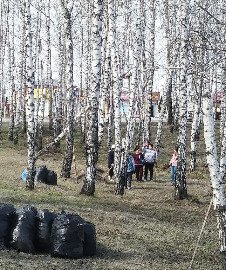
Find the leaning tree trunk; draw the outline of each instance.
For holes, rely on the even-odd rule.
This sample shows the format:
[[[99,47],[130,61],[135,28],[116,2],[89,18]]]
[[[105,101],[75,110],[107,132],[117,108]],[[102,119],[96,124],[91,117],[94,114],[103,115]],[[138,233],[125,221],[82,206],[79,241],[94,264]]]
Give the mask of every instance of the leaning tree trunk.
[[[175,191],[175,199],[182,199],[187,197],[186,173],[186,158],[187,126],[187,41],[187,15],[186,0],[181,1],[181,41],[180,64],[181,71],[180,76],[180,85],[179,104],[180,106],[179,111],[180,115],[179,132],[178,141],[179,145],[178,150],[178,163],[176,176]]]
[[[89,92],[90,101],[89,103],[89,107],[87,111],[87,125],[86,148],[86,174],[84,183],[80,194],[94,195],[95,190],[96,170],[96,166],[98,158],[98,110],[100,89],[101,75],[101,44],[102,40],[101,33],[102,22],[102,18],[103,0],[94,0],[93,12],[92,17],[92,65],[91,88]]]
[[[32,46],[31,23],[31,16],[30,9],[31,1],[29,0],[25,0],[24,3],[25,7],[26,29],[26,45],[27,51],[26,49],[27,69],[27,94],[28,98],[27,103],[28,121],[27,136],[28,160],[27,169],[27,188],[32,189],[34,188],[34,178],[35,152],[34,145],[35,147],[34,138],[34,76],[33,67],[32,50]]]
[[[61,0],[58,1],[60,8],[64,26],[65,45],[66,55],[66,72],[67,94],[67,131],[68,129],[66,140],[66,146],[61,175],[66,178],[70,178],[72,160],[73,158],[73,153],[74,131],[74,108],[73,85],[73,54],[72,31],[71,27],[72,25],[71,14],[65,3]]]

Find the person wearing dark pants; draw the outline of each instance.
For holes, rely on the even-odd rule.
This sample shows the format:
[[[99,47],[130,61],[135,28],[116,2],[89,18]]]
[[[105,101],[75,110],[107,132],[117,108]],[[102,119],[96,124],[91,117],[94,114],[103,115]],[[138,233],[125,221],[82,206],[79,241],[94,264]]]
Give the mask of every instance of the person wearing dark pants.
[[[145,164],[145,168],[144,177],[145,181],[147,181],[148,170],[150,173],[150,181],[153,181],[153,173],[154,163],[150,163],[146,162]]]
[[[131,189],[132,176],[135,171],[135,164],[133,156],[132,156],[130,152],[128,157],[127,164],[127,188],[130,189]]]
[[[145,162],[145,166],[144,181],[147,181],[148,170],[150,173],[150,181],[153,181],[153,170],[156,158],[156,152],[153,148],[153,144],[149,144],[149,145],[148,149],[145,152],[144,156]]]
[[[137,146],[135,150],[135,154],[134,152],[133,156],[135,164],[135,168],[136,178],[137,181],[142,181],[143,173],[143,166],[144,158],[142,153],[141,152],[139,147]]]
[[[115,145],[112,145],[111,150],[108,155],[108,167],[109,171],[108,172],[109,176],[108,177],[110,181],[113,181],[112,178],[114,174],[114,167],[113,169],[114,163],[114,155]]]
[[[130,189],[131,189],[132,178],[133,172],[127,172],[127,188]]]

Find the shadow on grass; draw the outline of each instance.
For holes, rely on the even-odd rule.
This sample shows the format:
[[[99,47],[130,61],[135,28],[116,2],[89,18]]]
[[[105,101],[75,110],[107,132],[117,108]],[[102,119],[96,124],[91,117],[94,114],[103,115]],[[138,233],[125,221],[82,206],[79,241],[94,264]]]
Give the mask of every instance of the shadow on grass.
[[[150,186],[140,186],[132,187],[132,189],[137,190],[162,190],[160,189],[162,188],[158,187],[152,185]]]
[[[123,252],[119,250],[118,251],[107,247],[100,243],[97,243],[97,249],[96,253],[94,257],[107,260],[109,259],[114,260],[122,260],[122,258],[126,259],[131,258],[135,255],[133,253]]]

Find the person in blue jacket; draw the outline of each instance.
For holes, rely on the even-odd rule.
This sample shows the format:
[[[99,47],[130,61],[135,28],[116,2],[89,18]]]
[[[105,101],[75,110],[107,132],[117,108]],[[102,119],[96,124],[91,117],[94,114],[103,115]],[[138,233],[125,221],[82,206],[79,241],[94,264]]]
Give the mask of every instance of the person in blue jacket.
[[[135,164],[133,156],[131,154],[130,152],[127,160],[127,188],[130,189],[131,189],[132,177],[132,176],[135,171]]]

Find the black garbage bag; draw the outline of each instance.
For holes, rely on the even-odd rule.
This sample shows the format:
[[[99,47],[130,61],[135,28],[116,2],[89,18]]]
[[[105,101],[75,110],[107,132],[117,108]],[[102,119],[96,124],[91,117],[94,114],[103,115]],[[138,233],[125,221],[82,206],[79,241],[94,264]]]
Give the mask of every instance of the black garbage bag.
[[[51,185],[57,185],[57,175],[55,171],[48,170],[47,175],[46,184]]]
[[[15,213],[15,209],[13,205],[9,204],[0,203],[0,249],[6,249],[9,245],[11,228],[13,217],[13,216]]]
[[[37,210],[35,207],[31,206],[25,206],[20,208],[16,209],[13,222],[12,229],[10,246],[15,249],[19,251],[30,253],[35,253],[35,248],[34,244],[36,232],[37,224],[36,222]]]
[[[38,213],[37,220],[37,232],[35,242],[35,246],[38,251],[43,252],[50,252],[50,240],[52,225],[53,221],[56,216],[57,215],[53,213],[46,209],[44,209]]]
[[[78,221],[81,219],[79,219],[77,215],[68,214],[64,213],[59,214],[54,220],[52,228],[51,239],[51,255],[55,257],[71,258],[75,259],[76,258],[81,258],[83,255],[84,225]]]
[[[89,222],[85,222],[84,225],[84,236],[83,251],[83,255],[86,256],[91,256],[95,255],[96,251],[96,234],[95,225]]]
[[[38,182],[46,183],[48,171],[46,166],[42,165],[44,166],[40,166],[36,168],[35,177],[34,176],[34,181],[40,181]]]

